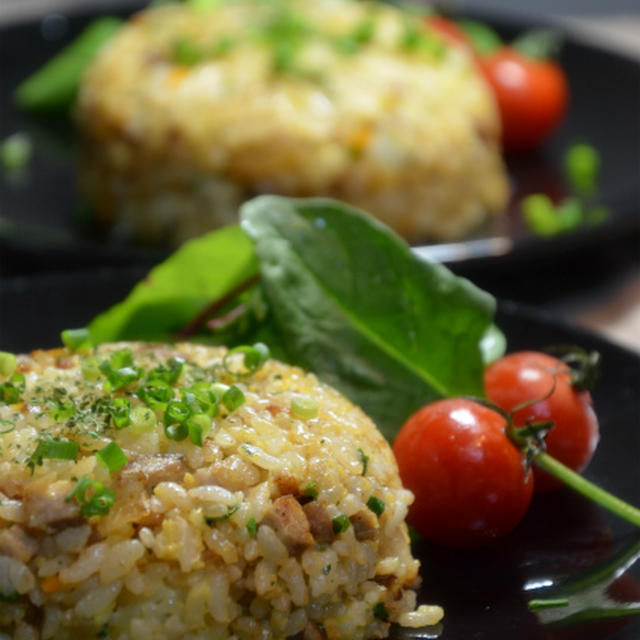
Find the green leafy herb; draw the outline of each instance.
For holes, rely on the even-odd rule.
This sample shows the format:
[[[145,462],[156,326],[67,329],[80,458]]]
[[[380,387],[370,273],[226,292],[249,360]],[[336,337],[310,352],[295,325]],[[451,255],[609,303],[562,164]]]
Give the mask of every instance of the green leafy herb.
[[[255,517],[251,516],[249,519],[246,526],[248,533],[251,538],[256,538],[257,534],[257,523]]]
[[[472,43],[475,51],[482,55],[490,55],[502,46],[502,40],[495,30],[484,23],[470,20],[460,20],[458,24]]]
[[[87,475],[83,475],[65,498],[66,502],[75,498],[76,502],[80,505],[81,514],[87,517],[98,515],[104,515],[108,514],[115,501],[115,492],[98,481],[91,481]]]
[[[103,17],[94,21],[69,45],[21,84],[16,90],[15,99],[19,107],[32,110],[45,110],[66,109],[75,97],[83,72],[98,51],[121,28],[122,20],[112,17]]]
[[[340,514],[332,519],[332,526],[334,534],[338,535],[346,531],[350,526],[350,521],[348,517],[344,514]]]
[[[21,132],[17,132],[9,136],[0,143],[0,162],[5,170],[9,172],[19,171],[25,168],[31,158],[32,152],[32,145],[31,140],[27,134]]]
[[[288,361],[311,370],[363,407],[390,440],[410,413],[434,398],[458,394],[482,395],[482,355],[478,344],[490,325],[495,306],[494,299],[440,265],[421,261],[398,236],[363,212],[327,199],[297,200],[265,195],[245,204],[240,211],[243,227],[254,241],[261,266],[263,291],[274,317]]]
[[[562,35],[558,30],[544,28],[542,29],[532,29],[520,35],[511,43],[511,47],[517,50],[523,55],[528,58],[536,60],[543,60],[557,56],[562,48]]]
[[[384,501],[372,495],[367,502],[367,507],[374,513],[379,517],[384,511],[386,507]]]
[[[370,457],[364,453],[364,451],[360,448],[359,447],[358,451],[363,467],[361,475],[365,477],[367,470]]]
[[[96,453],[98,460],[112,473],[126,465],[128,461],[128,459],[122,450],[116,442],[112,441],[101,450]]]
[[[75,460],[80,447],[77,442],[71,441],[65,438],[54,438],[46,436],[39,440],[35,450],[28,459],[27,464],[33,473],[35,465],[42,466],[43,459],[58,459]]]

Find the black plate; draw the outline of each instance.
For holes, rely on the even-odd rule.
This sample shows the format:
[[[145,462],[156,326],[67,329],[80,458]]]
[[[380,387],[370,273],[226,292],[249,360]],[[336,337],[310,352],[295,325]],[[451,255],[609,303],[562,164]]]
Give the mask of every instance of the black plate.
[[[441,640],[539,640],[596,639],[637,640],[640,636],[640,616],[620,621],[589,624],[586,628],[550,632],[527,607],[527,600],[536,597],[551,597],[547,590],[531,588],[536,585],[555,585],[571,578],[588,576],[635,545],[635,560],[640,554],[640,533],[635,529],[567,490],[541,500],[536,498],[525,520],[514,533],[492,547],[470,553],[454,552],[418,543],[414,550],[423,563],[420,602],[441,603],[447,610]],[[508,337],[509,350],[542,348],[554,344],[577,344],[600,351],[603,361],[602,378],[593,396],[600,422],[602,438],[596,454],[585,475],[630,503],[640,505],[640,356],[605,341],[595,335],[558,322],[550,316],[513,303],[501,303],[497,321]],[[57,346],[61,329],[85,325],[95,314],[123,298],[144,272],[138,269],[104,269],[72,275],[52,274],[47,276],[11,278],[0,284],[0,349],[18,351]],[[640,560],[628,568],[623,564],[619,569],[623,574],[608,591],[601,587],[591,604],[603,603],[606,590],[610,599],[640,600]],[[428,634],[417,635],[394,628],[394,639],[434,637]]]
[[[532,258],[563,256],[596,248],[611,247],[640,231],[640,145],[640,64],[568,36],[561,55],[561,62],[570,79],[572,100],[568,118],[549,144],[534,154],[508,159],[516,200],[525,193],[541,191],[557,197],[566,192],[558,165],[564,149],[575,141],[588,141],[600,151],[603,161],[601,185],[603,201],[611,208],[610,220],[596,229],[584,229],[548,240],[529,235],[523,228],[514,205],[504,220],[465,242],[427,247],[432,255],[445,262],[463,264],[467,267],[494,265],[502,267],[508,259],[523,264]],[[12,105],[11,94],[18,83],[47,60],[97,15],[94,10],[62,15],[52,9],[48,17],[3,27],[0,31],[0,67],[2,74],[0,93],[0,140],[16,131],[27,131],[35,142],[35,156],[23,181],[0,176],[0,249],[6,274],[82,265],[137,263],[151,264],[167,253],[124,244],[91,232],[80,217],[75,186],[73,129],[64,118],[39,118],[19,111]],[[511,37],[534,25],[528,19],[480,14],[470,16],[491,22],[504,36]],[[123,0],[115,12],[124,15],[143,3]]]

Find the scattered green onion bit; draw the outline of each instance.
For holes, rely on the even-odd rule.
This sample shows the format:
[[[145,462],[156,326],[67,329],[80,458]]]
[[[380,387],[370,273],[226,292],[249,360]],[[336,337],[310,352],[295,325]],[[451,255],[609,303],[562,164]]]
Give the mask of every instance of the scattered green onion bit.
[[[270,356],[269,348],[264,343],[257,343],[252,346],[244,345],[233,348],[226,353],[223,360],[223,365],[227,372],[233,375],[240,376],[246,376],[254,373],[267,361]],[[242,365],[244,368],[240,369],[234,365],[239,355],[243,357]]]
[[[222,403],[229,412],[233,412],[242,405],[245,401],[245,397],[242,391],[235,385],[231,385],[223,395],[222,398]]]
[[[122,429],[130,425],[131,421],[130,417],[131,407],[130,400],[127,398],[115,398],[111,403],[109,409],[110,414],[116,429]]]
[[[342,533],[348,529],[351,523],[347,516],[342,514],[332,519],[332,526],[334,534],[338,535],[338,534]]]
[[[104,515],[108,514],[115,501],[115,494],[113,490],[105,487],[100,481],[91,481],[87,475],[83,475],[65,498],[66,502],[74,498],[80,506],[81,514],[87,517],[98,515]]]
[[[0,161],[4,169],[9,172],[14,171],[18,171],[26,167],[32,155],[32,144],[28,135],[21,132],[16,132],[5,139],[0,145]]]
[[[76,408],[73,402],[58,400],[50,407],[48,412],[52,419],[58,422],[63,422],[74,416],[76,412]]]
[[[291,400],[290,407],[290,411],[292,416],[299,419],[311,419],[317,417],[318,413],[318,404],[315,399],[307,396],[296,396]]]
[[[327,576],[330,572],[332,567],[330,563],[329,565],[324,566],[322,570],[323,575]]]
[[[227,519],[236,512],[239,508],[241,504],[236,504],[227,508],[227,512],[220,516],[209,517],[205,517],[205,521],[206,521],[208,525],[211,525],[212,523],[222,521]]]
[[[316,499],[319,494],[317,483],[314,481],[306,485],[304,489],[304,495],[312,499]]]
[[[115,352],[110,361],[103,361],[99,366],[100,371],[105,375],[110,386],[110,390],[118,390],[127,387],[142,377],[143,372],[141,368],[136,366],[132,362],[129,364],[122,364],[128,361],[122,355]]]
[[[207,436],[211,429],[211,418],[205,414],[196,414],[187,419],[186,424],[190,440],[196,445],[202,447],[204,438]]]
[[[181,441],[185,439],[189,436],[189,429],[186,423],[191,414],[188,405],[181,401],[173,400],[168,404],[163,417],[163,421],[165,429],[165,434],[167,438],[177,441]]]
[[[130,414],[130,419],[131,423],[130,427],[133,432],[137,434],[147,433],[153,431],[156,426],[157,422],[155,413],[147,407],[140,406],[133,409]]]
[[[173,60],[178,64],[185,66],[194,66],[203,60],[204,56],[203,50],[194,42],[186,38],[178,38],[173,45]]]
[[[36,448],[29,458],[27,464],[33,473],[35,465],[42,466],[44,459],[54,459],[75,460],[79,449],[79,443],[64,438],[52,438],[47,436],[39,440]]]
[[[116,442],[112,441],[101,450],[96,453],[98,460],[112,473],[126,465],[128,461],[128,459],[122,450]]]
[[[76,329],[68,329],[61,332],[61,339],[65,347],[72,351],[85,351],[91,349],[93,346],[88,328],[80,328]]]
[[[389,621],[389,614],[387,609],[384,603],[377,603],[373,608],[373,612],[375,617],[385,622]]]
[[[590,195],[597,193],[597,184],[600,166],[600,156],[596,149],[590,145],[586,144],[577,144],[571,146],[566,152],[564,158],[564,166],[567,178],[575,192],[583,194]]]
[[[195,387],[187,389],[181,389],[182,400],[186,403],[194,414],[201,413],[211,417],[216,417],[219,413],[219,402],[216,394],[211,388]]]
[[[26,381],[24,375],[19,373],[14,373],[8,380],[0,385],[0,403],[9,404],[15,404],[21,401],[22,393],[24,392]]]
[[[257,534],[257,523],[255,517],[251,516],[249,519],[246,526],[248,533],[251,538],[256,538]]]
[[[150,382],[159,380],[169,385],[175,384],[180,376],[184,367],[185,362],[184,359],[177,357],[173,357],[167,361],[167,366],[159,366],[151,370],[147,375],[147,381]]]
[[[99,379],[101,375],[100,367],[100,362],[97,357],[89,356],[91,357],[86,357],[81,360],[81,369],[82,375],[86,381],[95,381]]]
[[[368,468],[368,464],[370,459],[370,457],[364,453],[364,451],[360,448],[359,447],[358,451],[363,467],[361,475],[365,476]]]
[[[9,433],[15,430],[16,427],[14,423],[8,420],[2,419],[0,419],[0,424],[4,426],[7,426],[8,428],[0,431],[0,435],[4,435]]]
[[[386,507],[384,501],[372,495],[367,502],[367,507],[374,513],[379,517],[381,516],[384,511]]]
[[[565,598],[558,598],[556,599],[533,599],[528,602],[528,606],[529,610],[534,611],[551,608],[563,607],[568,606],[569,600]]]
[[[0,376],[7,377],[13,374],[17,367],[17,359],[15,354],[8,352],[0,351]]]
[[[161,380],[157,379],[140,387],[136,390],[136,394],[141,401],[151,409],[165,409],[173,397],[174,393],[170,385]]]

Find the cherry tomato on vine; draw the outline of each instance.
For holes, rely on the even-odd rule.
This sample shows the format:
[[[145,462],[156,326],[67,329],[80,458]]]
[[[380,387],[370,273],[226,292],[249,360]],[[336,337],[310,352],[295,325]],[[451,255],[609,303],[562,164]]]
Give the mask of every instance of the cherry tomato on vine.
[[[567,364],[548,354],[530,351],[511,353],[490,365],[484,375],[485,389],[488,400],[507,412],[527,402],[533,403],[514,412],[513,422],[516,427],[524,425],[527,421],[538,422],[552,420],[555,426],[546,435],[546,447],[549,454],[575,471],[582,472],[592,457],[599,439],[599,428],[589,391],[580,391],[574,388],[570,369]],[[548,491],[560,487],[561,483],[534,465],[535,483],[536,492]]]
[[[558,125],[566,111],[569,97],[569,88],[566,76],[561,66],[551,59],[536,59],[528,57],[511,47],[503,46],[493,53],[477,59],[480,68],[493,90],[501,116],[503,145],[507,150],[524,151],[538,146]]]
[[[433,14],[425,18],[426,23],[432,28],[448,42],[455,45],[461,46],[467,49],[471,50],[471,43],[469,39],[462,28],[454,21],[442,16]]]
[[[425,539],[447,546],[461,548],[478,546],[508,533],[519,523],[529,506],[533,488],[533,476],[525,467],[523,455],[511,442],[505,434],[506,419],[495,411],[465,398],[441,400],[423,407],[410,417],[399,433],[393,446],[403,484],[415,494],[415,501],[409,510],[408,521]]]

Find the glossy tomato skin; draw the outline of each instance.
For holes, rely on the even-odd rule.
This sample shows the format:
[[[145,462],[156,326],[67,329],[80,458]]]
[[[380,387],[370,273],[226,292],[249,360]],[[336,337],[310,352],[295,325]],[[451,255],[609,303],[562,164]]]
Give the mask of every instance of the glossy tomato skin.
[[[569,85],[565,74],[560,65],[552,60],[537,60],[526,57],[511,47],[502,47],[496,53],[477,59],[480,68],[493,90],[500,113],[502,124],[502,139],[505,150],[524,151],[538,146],[557,126],[566,112],[569,98]]]
[[[426,539],[448,547],[461,548],[479,546],[508,533],[520,522],[530,503],[533,487],[532,473],[525,470],[522,455],[504,434],[505,420],[500,414],[468,399],[459,398],[438,401],[424,407],[411,416],[399,433],[393,446],[403,484],[415,494],[415,500],[409,511],[408,522]]]
[[[593,407],[591,395],[588,391],[576,391],[571,384],[571,376],[568,366],[553,356],[538,352],[526,351],[509,354],[486,368],[484,379],[487,398],[505,411],[510,412],[518,405],[539,399],[536,403],[514,412],[514,426],[522,426],[529,420],[536,422],[553,420],[555,427],[548,432],[546,439],[547,453],[579,473],[583,471],[592,457],[599,439],[599,426]],[[560,482],[534,465],[535,487],[536,492],[550,491],[562,486]],[[552,395],[545,397],[553,389]]]

